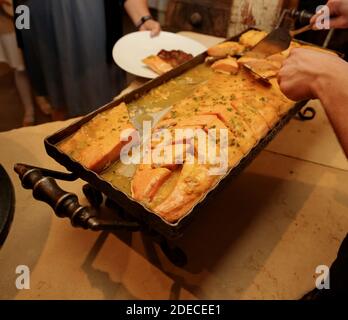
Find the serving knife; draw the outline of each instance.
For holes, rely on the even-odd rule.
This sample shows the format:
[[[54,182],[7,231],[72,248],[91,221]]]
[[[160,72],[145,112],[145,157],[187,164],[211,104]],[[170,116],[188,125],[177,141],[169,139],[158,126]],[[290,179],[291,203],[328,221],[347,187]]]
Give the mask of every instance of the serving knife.
[[[141,138],[143,136],[144,122],[149,121],[147,122],[151,122],[151,127],[152,129],[172,108],[172,106],[168,106],[157,112],[150,112],[146,110],[147,109],[141,106],[137,106],[137,107],[128,108],[128,112],[130,121],[131,123],[135,128],[138,132]]]

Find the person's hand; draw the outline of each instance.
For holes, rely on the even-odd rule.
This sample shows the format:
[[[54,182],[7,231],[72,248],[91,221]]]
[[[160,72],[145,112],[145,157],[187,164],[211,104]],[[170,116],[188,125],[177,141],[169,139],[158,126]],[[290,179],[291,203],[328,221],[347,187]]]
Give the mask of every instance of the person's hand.
[[[161,27],[159,23],[159,22],[156,21],[152,19],[151,20],[147,20],[140,28],[139,30],[142,31],[151,31],[151,37],[157,36],[160,32],[161,31]]]
[[[289,98],[296,101],[312,98],[319,98],[325,110],[345,153],[348,159],[348,90],[348,63],[338,57],[339,56],[319,52],[309,49],[300,48],[292,50],[288,59],[284,62],[283,66],[278,75],[278,79],[282,92]]]
[[[7,0],[0,0],[0,5],[12,6],[12,3]]]
[[[330,24],[330,28],[338,28],[342,29],[344,28],[348,28],[348,0],[329,0],[327,4],[328,7],[330,11],[330,17],[331,15]],[[311,20],[311,24],[315,25],[316,19],[322,14],[320,11],[314,16],[313,16]]]
[[[331,90],[330,87],[334,86],[339,77],[342,72],[348,73],[348,64],[337,56],[332,54],[327,54],[310,49],[299,48],[291,50],[289,58],[285,61],[278,75],[278,80],[280,88],[285,95],[292,100],[297,101],[306,99],[319,98],[327,92],[327,90]]]
[[[143,17],[147,16],[151,16],[148,6],[147,0],[126,0],[124,3],[124,7],[135,25],[138,25],[139,20]],[[156,21],[152,19],[151,19],[149,20],[148,20],[140,26],[139,30],[142,31],[150,31],[152,37],[157,35],[161,32],[161,28],[160,24]]]

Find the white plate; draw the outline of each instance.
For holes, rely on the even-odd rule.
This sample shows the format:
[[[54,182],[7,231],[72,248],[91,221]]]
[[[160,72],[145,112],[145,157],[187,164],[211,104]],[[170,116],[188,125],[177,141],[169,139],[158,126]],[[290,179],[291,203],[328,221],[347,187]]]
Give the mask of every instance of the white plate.
[[[162,31],[159,36],[151,38],[149,30],[131,33],[118,40],[113,49],[113,56],[114,60],[119,67],[132,74],[146,78],[154,78],[158,76],[155,72],[152,71],[141,61],[145,58],[151,55],[157,55],[158,52],[163,49],[168,50],[181,50],[194,56],[206,51],[207,48],[198,42],[189,38],[173,33]]]

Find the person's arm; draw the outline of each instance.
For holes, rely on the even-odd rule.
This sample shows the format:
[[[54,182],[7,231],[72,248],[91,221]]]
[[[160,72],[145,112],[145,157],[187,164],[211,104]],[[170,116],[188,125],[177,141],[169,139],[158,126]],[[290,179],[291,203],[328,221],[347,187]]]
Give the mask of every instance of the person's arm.
[[[339,140],[347,157],[348,157],[348,63],[336,56],[307,49],[293,49],[289,57],[284,63],[282,68],[278,76],[280,87],[284,94],[291,99],[297,101],[312,98],[319,98],[322,103]]]
[[[147,0],[126,0],[124,6],[128,14],[132,20],[135,25],[140,21],[142,17],[151,15],[147,4]],[[154,36],[159,34],[161,30],[160,24],[156,21],[154,19],[150,19],[143,23],[139,29],[142,31],[148,30],[151,31],[151,36]]]
[[[331,19],[330,20],[330,28],[348,28],[348,0],[329,0],[327,3],[327,7],[329,8],[330,12]],[[316,20],[321,14],[320,12],[314,16],[311,20],[311,24],[315,24]]]

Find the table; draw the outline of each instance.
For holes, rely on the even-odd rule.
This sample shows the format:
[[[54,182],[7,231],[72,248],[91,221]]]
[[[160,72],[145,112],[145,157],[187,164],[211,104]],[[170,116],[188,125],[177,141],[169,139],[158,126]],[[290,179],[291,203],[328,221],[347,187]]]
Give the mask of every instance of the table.
[[[68,220],[57,219],[47,205],[34,200],[30,192],[22,188],[12,168],[17,161],[58,170],[64,170],[44,152],[43,138],[75,120],[57,122],[0,133],[0,161],[8,172],[14,184],[17,200],[14,221],[7,240],[0,251],[0,298],[9,299],[297,299],[315,286],[315,270],[318,265],[330,265],[336,256],[337,250],[348,229],[348,164],[319,101],[310,101],[310,105],[318,111],[317,117],[309,122],[292,121],[237,179],[215,197],[192,224],[183,238],[178,242],[189,258],[187,267],[179,268],[171,264],[155,243],[140,233],[98,233],[72,228]],[[18,290],[15,285],[16,275],[15,270],[18,265],[27,265],[30,269],[30,290]],[[58,183],[65,189],[77,193],[82,203],[86,203],[81,191],[83,181]],[[209,44],[221,39],[189,33],[187,35]]]

